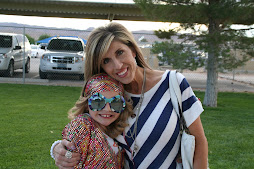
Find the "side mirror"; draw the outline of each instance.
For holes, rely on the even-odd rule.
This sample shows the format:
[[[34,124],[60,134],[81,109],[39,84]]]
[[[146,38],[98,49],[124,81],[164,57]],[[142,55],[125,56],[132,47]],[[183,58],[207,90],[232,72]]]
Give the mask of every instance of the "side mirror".
[[[46,46],[41,46],[41,49],[46,50]]]
[[[17,50],[21,49],[21,46],[15,46],[13,50]]]

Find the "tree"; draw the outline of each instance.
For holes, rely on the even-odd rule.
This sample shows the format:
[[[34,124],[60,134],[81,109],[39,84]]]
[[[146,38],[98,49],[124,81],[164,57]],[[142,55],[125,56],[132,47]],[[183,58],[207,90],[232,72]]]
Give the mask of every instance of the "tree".
[[[168,62],[168,64],[172,65],[174,69],[178,69],[182,70],[184,69],[195,70],[199,67],[205,66],[204,65],[205,58],[203,57],[201,52],[198,52],[192,44],[179,44],[175,43],[171,40],[170,42],[166,41],[161,43],[155,42],[151,50],[154,53],[158,54],[158,59],[163,62]]]
[[[31,35],[26,34],[27,39],[29,40],[30,44],[35,44],[35,39],[30,36]]]
[[[147,39],[146,40],[145,38],[140,41],[141,42],[148,42]]]
[[[180,27],[176,29],[162,30],[157,30],[156,35],[161,38],[169,38],[173,35],[176,35],[176,32],[180,30],[191,30],[194,36],[181,36],[187,40],[193,41],[200,50],[208,53],[207,66],[207,83],[204,101],[203,104],[207,106],[216,107],[217,105],[218,83],[218,72],[220,68],[225,69],[232,69],[243,64],[252,57],[254,57],[254,38],[246,36],[246,31],[254,30],[254,4],[253,0],[174,0],[134,0],[144,13],[148,19],[169,22],[180,22]],[[241,50],[242,54],[242,58],[237,58],[229,52],[232,50]],[[246,28],[233,28],[233,24],[239,24],[246,25]],[[206,26],[208,30],[201,30],[201,24]]]
[[[44,34],[42,35],[38,38],[38,41],[51,37],[50,35]]]

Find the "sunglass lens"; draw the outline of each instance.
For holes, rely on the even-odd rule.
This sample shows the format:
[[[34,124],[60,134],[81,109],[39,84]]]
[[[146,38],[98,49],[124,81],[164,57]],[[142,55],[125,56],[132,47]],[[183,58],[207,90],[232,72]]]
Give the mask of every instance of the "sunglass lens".
[[[105,100],[103,98],[97,97],[98,98],[94,98],[91,102],[91,105],[94,110],[101,110],[105,105]]]
[[[111,103],[111,108],[113,108],[115,112],[120,113],[121,113],[124,108],[122,99],[120,98],[115,98]]]

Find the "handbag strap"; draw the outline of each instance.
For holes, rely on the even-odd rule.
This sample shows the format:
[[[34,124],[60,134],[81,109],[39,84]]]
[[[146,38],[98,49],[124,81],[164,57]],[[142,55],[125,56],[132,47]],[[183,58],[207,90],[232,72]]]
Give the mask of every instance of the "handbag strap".
[[[170,71],[169,78],[169,85],[171,97],[173,106],[177,113],[180,119],[180,113],[182,112],[182,108],[181,93],[178,82],[176,75],[177,72],[175,70],[171,70],[173,71]],[[179,109],[180,107],[180,111]]]
[[[180,125],[181,133],[184,130],[188,130],[186,126],[186,122],[182,113],[182,104],[181,93],[178,81],[177,76],[176,77],[177,71],[175,70],[171,70],[169,76],[169,87],[171,99],[173,106],[180,120]]]

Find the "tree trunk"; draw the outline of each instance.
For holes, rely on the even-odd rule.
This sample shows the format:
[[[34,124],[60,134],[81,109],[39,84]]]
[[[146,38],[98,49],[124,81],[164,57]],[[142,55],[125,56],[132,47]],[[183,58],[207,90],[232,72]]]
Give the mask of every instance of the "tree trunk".
[[[217,103],[218,87],[218,57],[216,51],[216,50],[218,47],[217,41],[216,40],[216,36],[219,30],[219,25],[212,19],[210,19],[209,24],[209,34],[210,39],[208,43],[209,47],[208,53],[207,72],[207,79],[206,90],[204,99],[203,104],[207,106],[213,107],[217,107]]]
[[[218,79],[217,64],[217,60],[215,55],[214,52],[209,52],[208,54],[208,58],[207,75],[207,79],[206,90],[204,99],[203,104],[207,106],[213,107],[217,107],[217,102],[218,84]]]

